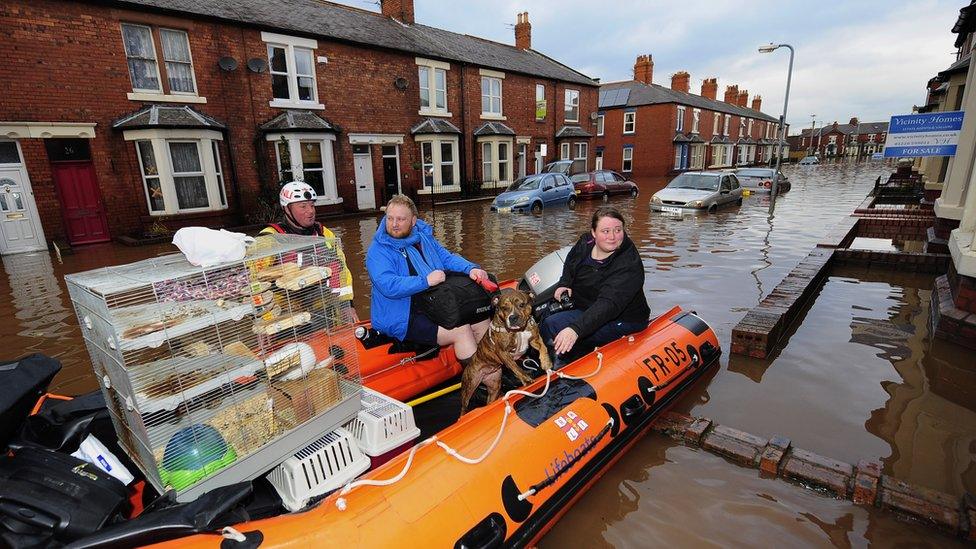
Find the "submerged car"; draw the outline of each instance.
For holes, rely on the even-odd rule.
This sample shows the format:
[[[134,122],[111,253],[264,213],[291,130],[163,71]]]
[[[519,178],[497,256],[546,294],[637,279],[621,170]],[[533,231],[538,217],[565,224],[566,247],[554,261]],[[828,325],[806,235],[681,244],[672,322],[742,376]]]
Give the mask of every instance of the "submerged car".
[[[742,203],[742,189],[735,175],[731,173],[719,172],[686,172],[676,177],[663,189],[654,194],[650,202],[650,208],[654,211],[668,213],[679,214],[695,211],[704,211],[713,212],[723,205]]]
[[[799,161],[799,165],[814,165],[820,163],[819,157],[810,155],[812,156],[807,156],[803,158]]]
[[[513,211],[518,212],[525,211],[540,212],[546,207],[565,204],[571,209],[575,208],[577,199],[575,188],[569,178],[563,174],[553,173],[542,173],[523,177],[516,180],[502,193],[495,198],[490,207],[491,211],[506,212]]]
[[[583,160],[575,160],[565,159],[549,163],[544,166],[541,173],[556,173],[563,174],[567,176],[572,176],[585,171],[584,162]]]
[[[598,197],[607,198],[612,195],[619,194],[628,194],[633,197],[637,197],[639,193],[637,185],[632,181],[628,180],[619,174],[608,170],[599,170],[575,175],[571,177],[580,198],[593,198]]]
[[[774,169],[770,168],[741,168],[734,171],[736,177],[743,188],[753,192],[771,192]],[[777,178],[778,184],[777,193],[782,193],[790,190],[791,184],[786,176],[780,171]]]

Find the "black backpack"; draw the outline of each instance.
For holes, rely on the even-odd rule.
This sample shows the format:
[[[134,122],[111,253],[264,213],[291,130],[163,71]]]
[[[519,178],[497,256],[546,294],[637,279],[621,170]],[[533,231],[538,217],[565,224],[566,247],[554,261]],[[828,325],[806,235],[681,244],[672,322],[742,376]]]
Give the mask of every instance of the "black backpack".
[[[452,329],[462,325],[476,323],[489,318],[492,312],[491,299],[493,295],[464,273],[447,272],[445,281],[414,296],[411,304],[436,324],[447,329]],[[489,278],[497,284],[497,279],[489,273]]]

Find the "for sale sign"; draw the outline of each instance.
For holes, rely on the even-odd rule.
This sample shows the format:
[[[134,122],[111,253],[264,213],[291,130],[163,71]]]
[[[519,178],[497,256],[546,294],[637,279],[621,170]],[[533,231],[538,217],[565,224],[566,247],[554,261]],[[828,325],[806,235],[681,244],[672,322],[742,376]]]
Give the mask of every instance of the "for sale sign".
[[[884,157],[910,157],[951,156],[955,155],[964,116],[963,111],[953,111],[906,115],[891,116],[884,152]]]

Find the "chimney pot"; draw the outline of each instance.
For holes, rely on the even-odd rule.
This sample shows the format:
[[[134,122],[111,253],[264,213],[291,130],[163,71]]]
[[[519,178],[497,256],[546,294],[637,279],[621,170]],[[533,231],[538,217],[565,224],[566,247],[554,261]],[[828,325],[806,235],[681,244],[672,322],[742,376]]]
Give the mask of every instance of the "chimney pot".
[[[737,85],[730,85],[726,87],[724,98],[724,102],[731,104],[736,104],[738,99],[738,93],[739,93]]]
[[[701,87],[701,96],[709,99],[716,100],[717,96],[717,89],[718,87],[716,78],[709,78],[703,80]]]
[[[672,75],[671,88],[673,90],[688,93],[690,89],[690,76],[688,72],[684,71],[679,71]]]
[[[523,12],[518,14],[517,15],[517,22],[515,26],[515,48],[522,50],[527,50],[531,49],[531,25],[528,18],[528,12]]]
[[[653,60],[650,54],[638,55],[634,67],[634,80],[648,85],[652,85],[653,69]]]
[[[748,90],[742,90],[738,92],[736,104],[741,107],[748,107]]]

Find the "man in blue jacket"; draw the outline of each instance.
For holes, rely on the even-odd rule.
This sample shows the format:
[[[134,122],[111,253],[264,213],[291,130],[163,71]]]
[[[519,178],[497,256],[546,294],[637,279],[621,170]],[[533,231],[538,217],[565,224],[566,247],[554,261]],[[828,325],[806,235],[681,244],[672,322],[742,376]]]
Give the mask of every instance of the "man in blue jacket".
[[[487,273],[475,264],[460,256],[449,252],[434,238],[432,228],[417,218],[418,212],[414,201],[403,195],[395,195],[388,203],[385,216],[381,221],[366,255],[366,267],[372,283],[371,308],[372,326],[379,331],[402,341],[406,340],[429,345],[453,345],[458,360],[466,367],[476,350],[477,344],[488,328],[490,320],[449,329],[437,325],[422,313],[411,310],[411,297],[443,282],[446,277],[445,271],[466,273],[475,281],[487,278]]]

